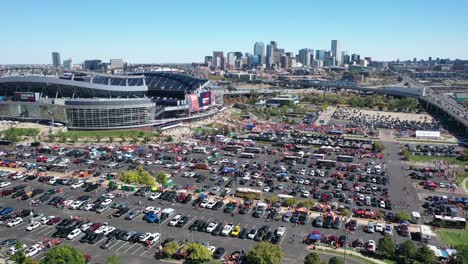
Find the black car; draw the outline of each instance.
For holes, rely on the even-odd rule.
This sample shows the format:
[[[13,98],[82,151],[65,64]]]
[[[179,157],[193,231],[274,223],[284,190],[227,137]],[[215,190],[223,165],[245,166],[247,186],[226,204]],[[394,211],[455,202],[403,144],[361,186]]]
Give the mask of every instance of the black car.
[[[186,225],[189,220],[189,217],[187,216],[182,216],[176,224],[175,226],[178,227],[182,227]]]
[[[24,189],[27,187],[24,185],[20,185],[13,187],[14,192],[15,191],[19,191]]]
[[[245,239],[247,236],[249,232],[250,231],[246,228],[243,228],[240,233],[238,237],[238,238],[243,239]]]
[[[224,248],[220,247],[216,249],[213,253],[213,258],[218,259],[220,259],[225,255],[226,251]]]
[[[88,243],[88,241],[95,235],[91,233],[86,233],[85,236],[84,236],[78,241],[81,243]]]
[[[117,241],[117,237],[113,236],[109,237],[100,247],[102,249],[106,249],[110,247],[108,246],[110,246]]]
[[[268,231],[265,236],[264,236],[262,240],[265,241],[271,241],[274,235],[274,232],[272,231]]]
[[[282,237],[278,235],[274,235],[270,241],[272,242],[270,243],[277,244],[282,240]]]
[[[202,220],[195,220],[189,227],[188,229],[191,231],[198,231],[198,226]]]
[[[224,203],[224,202],[220,200],[221,201],[216,202],[216,203],[212,208],[212,210],[217,210],[223,207]]]
[[[58,235],[58,237],[62,238],[66,238],[75,228],[76,227],[68,227],[70,228],[59,229],[59,233],[60,232]]]
[[[184,204],[186,204],[192,200],[193,195],[192,194],[188,194],[184,199],[182,202]]]
[[[141,238],[146,235],[143,233],[135,233],[131,238],[130,236],[129,242],[134,243],[139,242],[140,238]]]
[[[105,235],[101,233],[99,234],[93,234],[91,238],[88,241],[89,244],[94,244],[101,240],[104,236]]]
[[[122,208],[121,208],[115,211],[112,216],[117,217],[119,217],[127,213],[130,209],[129,207],[124,207]]]
[[[224,226],[220,224],[212,231],[212,235],[216,236],[220,235],[220,234],[222,231],[224,227]]]
[[[263,229],[259,229],[257,233],[254,238],[255,241],[261,241],[266,232]]]
[[[11,238],[13,239],[7,239],[1,242],[0,245],[0,246],[9,247],[10,245],[14,245],[16,244],[18,240],[15,238]]]

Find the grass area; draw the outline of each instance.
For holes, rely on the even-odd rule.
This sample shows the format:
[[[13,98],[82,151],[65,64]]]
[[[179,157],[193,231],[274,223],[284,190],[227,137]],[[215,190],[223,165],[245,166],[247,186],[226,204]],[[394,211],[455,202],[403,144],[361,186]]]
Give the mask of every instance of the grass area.
[[[355,253],[354,251],[350,250],[348,250],[347,257],[355,260],[361,263],[369,264],[373,264],[378,263],[373,261],[372,260],[358,255],[356,255],[351,253]],[[334,250],[328,249],[321,249],[316,252],[324,251],[323,252],[329,253],[334,255],[343,257],[343,254]],[[388,259],[384,259],[380,260],[379,258],[379,260],[389,264],[396,264],[396,261],[395,261]]]
[[[433,140],[429,140],[407,139],[397,138],[397,141],[408,142],[426,143],[431,144],[429,143],[442,144],[447,144],[458,145],[458,143],[453,141],[447,141]]]
[[[98,136],[103,137],[139,137],[152,136],[156,134],[153,132],[144,131],[138,130],[106,130],[102,131],[69,131],[56,135],[60,137],[62,134],[67,137],[76,137],[80,138],[89,137],[94,137]]]
[[[24,137],[33,137],[37,136],[40,132],[40,130],[35,128],[8,128],[8,129],[1,131],[0,134],[2,138],[15,142],[19,141]]]
[[[443,160],[448,163],[451,164],[464,165],[468,165],[468,161],[465,161],[459,160],[454,157],[444,157],[428,156],[414,155],[410,155],[408,159],[412,162],[432,162],[436,160]]]
[[[465,228],[464,230],[458,230],[440,229],[436,232],[438,237],[440,241],[448,246],[452,247],[456,249],[460,255],[462,255],[464,260],[468,260],[468,229]]]

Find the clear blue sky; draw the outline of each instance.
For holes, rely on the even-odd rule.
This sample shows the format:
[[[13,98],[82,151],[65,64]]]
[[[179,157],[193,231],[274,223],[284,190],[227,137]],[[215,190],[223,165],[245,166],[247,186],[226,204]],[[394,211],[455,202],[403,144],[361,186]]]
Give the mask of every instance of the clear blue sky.
[[[252,52],[254,42],[276,40],[281,48],[297,53],[299,48],[330,49],[330,39],[339,39],[343,50],[379,59],[405,59],[434,57],[468,59],[468,0],[394,0],[390,1],[370,0],[337,0],[333,1],[293,0],[288,1],[238,0],[234,1],[216,0],[151,0],[117,1],[96,0],[62,1],[12,0],[2,1],[0,11],[1,33],[0,42],[0,64],[25,63],[51,63],[51,51],[60,51],[62,60],[72,56],[75,63],[87,59],[98,58],[106,61],[112,58],[121,58],[130,62],[186,62],[201,61],[214,50]]]

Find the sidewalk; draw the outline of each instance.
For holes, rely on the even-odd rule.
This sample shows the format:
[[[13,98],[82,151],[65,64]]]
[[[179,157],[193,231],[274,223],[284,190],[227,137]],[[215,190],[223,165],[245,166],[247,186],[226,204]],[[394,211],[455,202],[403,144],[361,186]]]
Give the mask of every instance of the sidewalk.
[[[344,249],[342,248],[333,249],[333,248],[317,245],[315,246],[315,250],[312,249],[314,245],[311,245],[306,248],[310,251],[319,253],[334,255],[334,254],[322,251],[335,251],[337,256],[343,256],[344,254]],[[365,256],[360,253],[355,251],[352,249],[347,249],[346,253],[350,256],[357,256],[357,257],[365,259],[371,262],[373,262],[377,264],[386,264],[386,263],[380,260],[374,258],[370,258]],[[360,262],[357,258],[353,260]]]

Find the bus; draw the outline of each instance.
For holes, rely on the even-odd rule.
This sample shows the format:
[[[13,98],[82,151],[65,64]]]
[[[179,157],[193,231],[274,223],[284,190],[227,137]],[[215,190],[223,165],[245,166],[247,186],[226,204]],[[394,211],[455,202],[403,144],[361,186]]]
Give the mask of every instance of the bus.
[[[243,147],[238,145],[229,144],[225,146],[224,147],[223,149],[227,151],[239,151],[243,150]]]
[[[255,154],[251,153],[249,153],[243,152],[245,153],[241,153],[240,156],[242,158],[248,158],[252,159],[255,158]]]
[[[346,155],[338,155],[337,157],[337,161],[344,162],[353,162],[354,158],[354,157]]]
[[[246,152],[253,153],[261,153],[261,148],[255,147],[246,147],[244,151]]]
[[[319,159],[324,159],[325,158],[325,154],[314,154],[314,158]]]
[[[461,217],[455,217],[438,215],[434,215],[433,224],[436,226],[450,228],[454,228],[465,229],[466,225],[466,219]]]
[[[316,165],[321,165],[329,167],[335,167],[336,165],[336,161],[323,159],[317,159]]]

